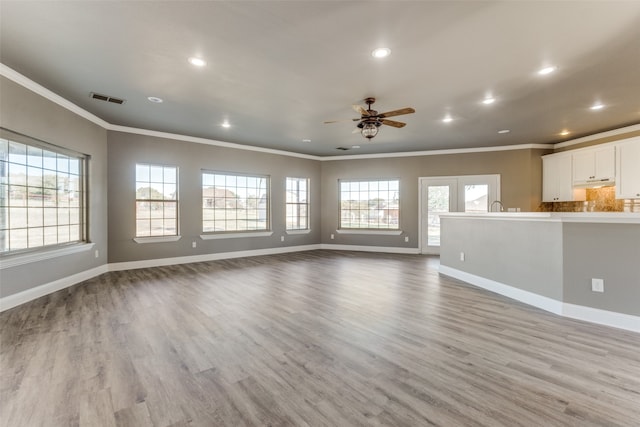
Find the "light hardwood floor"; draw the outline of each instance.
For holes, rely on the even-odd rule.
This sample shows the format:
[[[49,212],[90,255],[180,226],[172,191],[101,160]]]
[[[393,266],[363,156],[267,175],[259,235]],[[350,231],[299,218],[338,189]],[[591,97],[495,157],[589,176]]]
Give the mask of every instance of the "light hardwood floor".
[[[3,426],[310,426],[640,426],[640,334],[562,318],[437,274],[438,258],[418,256],[315,251],[301,253],[240,259],[110,273],[0,314],[1,362],[1,396],[0,417]]]

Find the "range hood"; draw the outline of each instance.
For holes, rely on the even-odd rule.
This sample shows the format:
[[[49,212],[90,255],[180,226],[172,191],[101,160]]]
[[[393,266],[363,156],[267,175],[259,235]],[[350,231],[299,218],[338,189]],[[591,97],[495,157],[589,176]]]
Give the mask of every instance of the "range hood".
[[[615,186],[615,178],[611,177],[612,178],[605,178],[589,180],[582,182],[574,182],[573,185],[574,188],[595,188],[604,187]]]

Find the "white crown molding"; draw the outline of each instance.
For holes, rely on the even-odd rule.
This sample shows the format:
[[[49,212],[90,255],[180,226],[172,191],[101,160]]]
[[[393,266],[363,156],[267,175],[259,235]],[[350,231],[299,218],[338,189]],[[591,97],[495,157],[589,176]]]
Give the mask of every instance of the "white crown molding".
[[[330,156],[318,157],[318,160],[323,161],[355,160],[362,159],[394,158],[407,157],[433,156],[436,155],[463,154],[486,152],[509,151],[513,150],[534,149],[553,149],[553,145],[549,144],[523,144],[521,145],[515,145],[492,147],[466,148],[456,149],[447,149],[423,151],[388,153],[353,155]]]
[[[319,161],[332,161],[368,159],[414,157],[454,154],[463,154],[530,149],[557,149],[602,138],[640,130],[640,124],[633,125],[621,128],[555,144],[527,144],[492,147],[487,147],[404,152],[355,155],[325,156],[318,156],[227,142],[210,139],[157,131],[130,127],[111,124],[80,107],[5,65],[0,62],[0,75],[5,77],[80,116],[102,127],[107,130],[169,139],[179,141],[196,143],[221,147],[279,155]]]
[[[95,124],[107,129],[109,128],[110,124],[104,120],[87,111],[80,107],[30,79],[14,70],[2,63],[0,63],[0,75],[1,75],[52,102],[86,119]]]
[[[553,145],[554,150],[574,145],[588,142],[600,139],[623,134],[638,131],[640,131],[640,124],[636,124],[621,128],[590,135],[583,137],[570,140],[559,143]]]
[[[250,151],[279,155],[314,160],[320,160],[322,157],[317,156],[266,148],[233,143],[185,135],[156,131],[109,124],[107,130],[127,133],[175,140],[179,142],[188,142],[214,146]]]

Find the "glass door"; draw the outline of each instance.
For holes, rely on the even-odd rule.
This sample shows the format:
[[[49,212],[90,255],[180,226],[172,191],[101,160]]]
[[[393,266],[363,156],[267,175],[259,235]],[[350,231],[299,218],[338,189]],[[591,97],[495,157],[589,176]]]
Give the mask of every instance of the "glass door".
[[[500,192],[500,175],[480,175],[478,176],[465,176],[420,178],[420,235],[421,253],[426,254],[439,254],[441,236],[440,229],[440,213],[451,212],[488,213],[491,202],[498,200]]]

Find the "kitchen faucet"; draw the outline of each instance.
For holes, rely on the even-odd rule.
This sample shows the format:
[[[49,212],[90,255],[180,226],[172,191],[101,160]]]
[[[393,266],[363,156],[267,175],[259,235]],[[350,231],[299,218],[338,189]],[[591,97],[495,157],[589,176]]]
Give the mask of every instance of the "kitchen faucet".
[[[504,211],[504,207],[503,203],[499,200],[496,200],[492,202],[489,209],[489,212],[493,212],[493,208],[494,204],[498,204],[500,205],[500,209],[499,212],[503,212]]]

